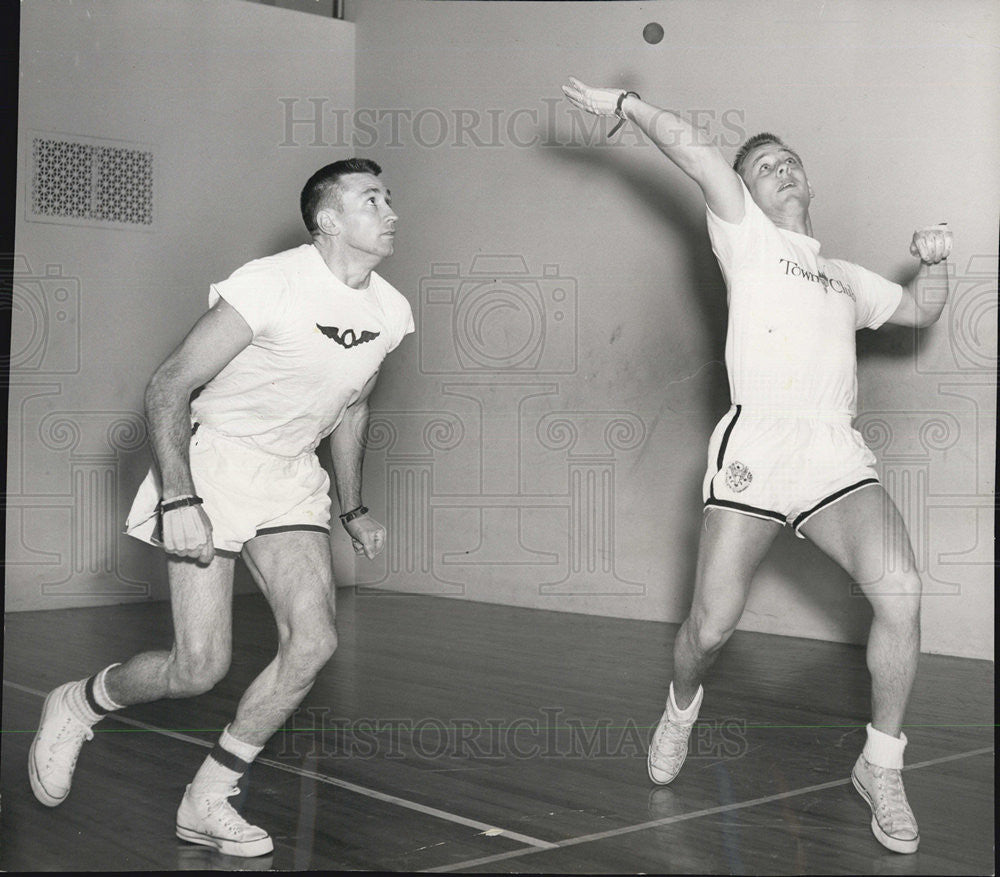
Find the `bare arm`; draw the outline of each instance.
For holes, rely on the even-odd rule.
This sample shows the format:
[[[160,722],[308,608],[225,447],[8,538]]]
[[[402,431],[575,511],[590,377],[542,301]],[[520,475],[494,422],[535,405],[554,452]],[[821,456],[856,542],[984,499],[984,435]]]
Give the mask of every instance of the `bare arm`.
[[[181,343],[156,370],[146,389],[144,401],[153,452],[160,473],[164,500],[195,493],[189,460],[191,394],[221,371],[252,340],[252,331],[236,310],[221,299],[215,306],[201,317]],[[210,522],[202,509],[196,506],[177,509],[164,515],[164,545],[168,552],[209,562],[214,555]]]
[[[663,154],[699,185],[710,209],[723,220],[735,223],[742,221],[744,213],[744,194],[740,179],[725,159],[706,129],[693,125],[673,112],[654,106],[633,95],[628,95],[621,101],[621,113],[628,119],[635,123]],[[588,86],[570,76],[568,84],[562,87],[563,92],[574,106],[596,115],[614,115],[623,91],[619,89],[605,89]]]
[[[916,274],[904,288],[898,307],[888,319],[886,324],[923,328],[934,324],[941,315],[949,293],[949,274],[946,260],[952,248],[952,235],[944,223],[938,226],[930,227],[914,232],[910,248],[911,254],[919,256],[921,263]]]
[[[347,512],[362,506],[362,474],[366,435],[370,413],[368,400],[377,380],[377,371],[365,385],[358,399],[347,408],[341,421],[329,438],[333,465],[335,485],[342,512]],[[351,537],[356,553],[364,553],[370,560],[383,549],[385,541],[385,528],[366,513],[352,520],[344,525]]]

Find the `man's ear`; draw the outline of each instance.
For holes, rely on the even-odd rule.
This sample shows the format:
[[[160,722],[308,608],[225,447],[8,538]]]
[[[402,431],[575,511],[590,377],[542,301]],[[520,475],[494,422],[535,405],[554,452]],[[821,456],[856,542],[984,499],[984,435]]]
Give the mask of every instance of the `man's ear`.
[[[811,199],[815,197],[815,193],[811,183],[809,183],[808,186],[808,191]]]
[[[340,227],[335,213],[333,209],[329,207],[324,207],[317,212],[316,216],[316,220],[319,231],[325,235],[335,235],[339,233]]]

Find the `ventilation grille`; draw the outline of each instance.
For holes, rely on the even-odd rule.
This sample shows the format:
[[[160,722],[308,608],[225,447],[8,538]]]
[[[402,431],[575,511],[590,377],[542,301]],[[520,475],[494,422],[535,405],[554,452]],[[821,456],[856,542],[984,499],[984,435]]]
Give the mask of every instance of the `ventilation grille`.
[[[36,135],[32,142],[32,167],[30,196],[28,200],[30,217],[40,221],[140,227],[151,228],[153,223],[153,153],[145,149],[102,144],[98,142]]]

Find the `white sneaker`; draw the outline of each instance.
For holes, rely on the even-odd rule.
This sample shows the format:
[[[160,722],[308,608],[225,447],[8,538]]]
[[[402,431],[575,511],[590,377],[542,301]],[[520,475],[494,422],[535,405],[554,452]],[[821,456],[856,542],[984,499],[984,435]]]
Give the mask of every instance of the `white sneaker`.
[[[902,781],[901,771],[877,766],[867,761],[862,753],[858,759],[852,771],[853,784],[872,810],[871,830],[882,845],[895,852],[907,854],[916,852],[919,844],[919,834],[916,819],[908,803]]]
[[[39,726],[29,751],[29,777],[32,790],[36,798],[46,806],[55,807],[64,801],[69,793],[78,756],[84,742],[93,739],[94,733],[90,726],[81,721],[71,712],[67,700],[67,691],[78,682],[69,682],[51,691],[44,702]]]
[[[238,794],[240,790],[235,787],[222,794],[209,792],[193,796],[190,783],[186,789],[177,813],[176,824],[176,833],[179,838],[189,842],[213,847],[226,855],[252,857],[273,852],[273,841],[264,829],[249,824],[228,802],[228,798]]]
[[[660,785],[666,785],[673,781],[680,771],[686,759],[688,747],[688,742],[695,719],[684,723],[672,721],[668,714],[670,709],[665,709],[650,743],[647,760],[648,773],[651,780]]]

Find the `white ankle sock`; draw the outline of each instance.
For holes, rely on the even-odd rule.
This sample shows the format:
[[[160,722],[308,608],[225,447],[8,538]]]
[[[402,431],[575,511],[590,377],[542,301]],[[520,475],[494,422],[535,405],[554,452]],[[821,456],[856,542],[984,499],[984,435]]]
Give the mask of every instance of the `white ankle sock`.
[[[224,794],[237,784],[240,779],[263,748],[239,740],[231,735],[228,724],[223,731],[218,743],[202,764],[191,783],[193,792],[211,791]]]
[[[864,758],[871,764],[888,769],[900,770],[903,766],[903,755],[907,740],[906,736],[901,731],[899,739],[878,730],[868,723],[866,727],[867,739],[863,752]]]
[[[86,686],[89,679],[83,679],[73,683],[66,693],[67,706],[76,719],[89,726],[94,725],[104,717],[104,713],[97,712],[90,705],[86,696]]]
[[[667,705],[668,716],[671,721],[682,723],[693,722],[697,717],[703,699],[704,691],[700,684],[694,699],[683,711],[677,706],[674,691],[673,682],[670,683]]]
[[[124,708],[116,703],[107,693],[104,682],[107,672],[119,664],[112,664],[91,677],[76,682],[67,690],[67,702],[70,710],[77,719],[89,726],[96,724],[109,712]]]
[[[120,663],[114,663],[105,668],[94,677],[93,696],[98,705],[108,711],[122,710],[124,706],[114,701],[109,694],[106,687],[106,677],[108,672],[112,669],[120,665]]]
[[[230,726],[228,725],[224,728],[219,742],[222,747],[248,763],[252,762],[262,750],[264,746],[259,746],[242,741],[232,736],[229,730]]]

